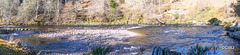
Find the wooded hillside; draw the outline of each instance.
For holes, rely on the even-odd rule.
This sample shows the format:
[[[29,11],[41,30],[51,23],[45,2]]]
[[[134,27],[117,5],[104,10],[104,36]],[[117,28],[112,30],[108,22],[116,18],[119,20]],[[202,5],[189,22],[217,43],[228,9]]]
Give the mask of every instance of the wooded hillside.
[[[160,24],[158,23],[175,24],[206,24],[210,23],[208,21],[213,18],[217,18],[218,20],[223,21],[221,24],[225,24],[232,23],[237,20],[238,20],[237,9],[238,11],[238,2],[235,0],[1,0],[0,3],[0,24],[21,25],[87,25],[92,24],[96,25],[103,24],[150,24],[155,23]]]

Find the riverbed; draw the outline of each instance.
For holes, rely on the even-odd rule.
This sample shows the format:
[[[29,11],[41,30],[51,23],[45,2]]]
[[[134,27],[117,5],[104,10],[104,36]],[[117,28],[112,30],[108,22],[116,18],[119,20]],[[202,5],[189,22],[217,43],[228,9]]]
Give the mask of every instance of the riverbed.
[[[151,55],[151,51],[152,47],[157,46],[159,46],[163,48],[167,48],[173,51],[181,52],[184,55],[186,54],[191,46],[196,46],[194,45],[198,44],[202,46],[213,47],[219,48],[217,50],[213,50],[209,51],[208,52],[209,55],[238,55],[239,53],[240,42],[236,39],[226,36],[226,32],[222,26],[203,26],[183,25],[98,25],[94,26],[16,26],[10,28],[26,28],[30,30],[22,30],[16,31],[6,34],[0,34],[1,38],[5,39],[6,40],[19,40],[24,46],[33,48],[42,52],[41,54],[76,54],[81,54],[86,53],[89,48],[97,46],[111,46],[115,51],[111,52],[110,55],[135,54],[139,53],[139,48],[145,48],[144,54],[147,55]],[[234,46],[234,49],[221,49],[222,46]]]

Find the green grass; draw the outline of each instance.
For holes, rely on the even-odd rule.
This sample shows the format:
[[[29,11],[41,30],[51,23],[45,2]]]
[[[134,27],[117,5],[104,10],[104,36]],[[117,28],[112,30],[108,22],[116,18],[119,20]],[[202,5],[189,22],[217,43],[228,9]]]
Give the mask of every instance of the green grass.
[[[0,55],[34,55],[35,53],[35,51],[31,51],[23,50],[23,48],[18,48],[16,43],[12,42],[9,42],[2,39],[0,39]]]
[[[110,3],[110,5],[112,8],[116,8],[117,7],[117,3],[113,0],[110,0],[111,5]]]
[[[114,51],[109,47],[94,47],[90,49],[89,49],[87,54],[85,55],[105,55],[112,51]]]
[[[188,54],[189,55],[205,55],[207,51],[208,51],[212,48],[208,47],[202,47],[197,44],[196,46],[192,46],[189,51]]]

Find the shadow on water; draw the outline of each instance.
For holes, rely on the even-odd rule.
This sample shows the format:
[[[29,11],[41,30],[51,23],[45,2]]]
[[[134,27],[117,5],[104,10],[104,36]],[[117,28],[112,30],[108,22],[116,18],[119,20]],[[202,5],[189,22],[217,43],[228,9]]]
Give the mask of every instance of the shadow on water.
[[[40,45],[43,44],[49,44],[55,42],[64,41],[65,39],[56,38],[52,38],[40,37],[14,37],[14,39],[17,39],[23,41],[21,42],[26,42],[27,43]]]

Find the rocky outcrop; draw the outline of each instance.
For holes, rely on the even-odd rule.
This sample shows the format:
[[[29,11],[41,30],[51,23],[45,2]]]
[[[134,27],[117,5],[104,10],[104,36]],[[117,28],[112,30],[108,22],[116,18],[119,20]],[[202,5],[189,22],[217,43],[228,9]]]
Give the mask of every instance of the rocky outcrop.
[[[232,32],[240,31],[240,26],[239,28],[237,23],[234,27],[227,28],[226,30]]]
[[[239,25],[237,24],[233,27],[227,28],[226,30],[228,31],[226,35],[231,37],[234,38],[239,39],[240,41],[240,27],[236,27]]]
[[[240,41],[240,31],[236,31],[238,32],[227,32],[227,35],[233,38],[239,39]]]

